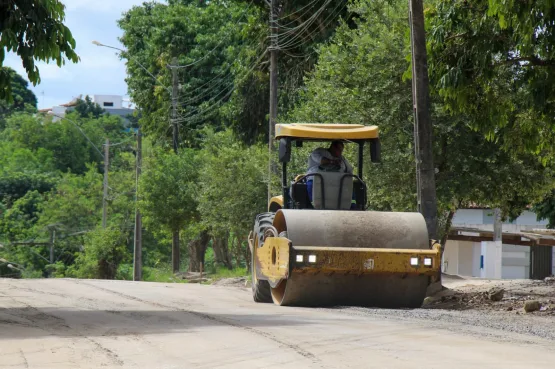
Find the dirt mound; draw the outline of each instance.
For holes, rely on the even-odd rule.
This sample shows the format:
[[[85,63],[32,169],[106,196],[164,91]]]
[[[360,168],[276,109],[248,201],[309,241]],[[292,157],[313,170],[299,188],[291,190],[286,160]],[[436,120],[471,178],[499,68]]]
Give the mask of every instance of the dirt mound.
[[[525,304],[538,303],[539,309],[526,309],[530,313],[537,315],[555,316],[555,278],[547,278],[543,281],[527,280],[493,280],[467,279],[461,280],[453,278],[444,282],[446,289],[425,300],[424,308],[431,309],[466,310],[470,309],[477,310],[504,311],[519,314],[525,314]]]

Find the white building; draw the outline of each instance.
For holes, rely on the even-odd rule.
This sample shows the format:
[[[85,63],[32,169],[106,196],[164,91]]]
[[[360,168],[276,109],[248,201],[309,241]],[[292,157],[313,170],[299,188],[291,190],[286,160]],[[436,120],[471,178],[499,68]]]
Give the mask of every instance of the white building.
[[[108,113],[112,115],[117,115],[125,119],[135,112],[134,105],[128,100],[124,99],[124,97],[120,95],[88,95],[94,103],[96,103]],[[76,106],[79,99],[84,99],[83,95],[74,98],[68,103],[57,106],[47,109],[42,109],[38,111],[51,116],[54,122],[61,120],[66,114],[66,112],[70,111]]]
[[[444,273],[466,276],[497,279],[525,279],[530,278],[531,256],[532,247],[513,245],[499,242],[483,241],[477,242],[448,240],[443,257],[443,269]],[[453,221],[453,227],[459,227],[479,229],[493,232],[494,224],[494,211],[490,209],[460,209],[455,214]],[[503,233],[512,232],[531,231],[535,229],[546,229],[547,220],[538,221],[536,215],[530,211],[524,211],[518,218],[511,222],[502,223],[502,229]],[[555,254],[552,247],[539,246],[541,250],[549,252],[552,259],[552,274],[555,274]]]

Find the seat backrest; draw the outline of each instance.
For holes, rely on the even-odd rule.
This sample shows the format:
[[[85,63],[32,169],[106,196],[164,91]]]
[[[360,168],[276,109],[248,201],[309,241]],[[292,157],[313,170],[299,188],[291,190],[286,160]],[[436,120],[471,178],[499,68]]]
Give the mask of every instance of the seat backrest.
[[[293,182],[290,188],[290,195],[293,200],[295,204],[295,208],[302,209],[310,208],[310,200],[308,196],[307,184],[302,182],[297,183]]]
[[[339,205],[339,209],[344,210],[350,209],[353,189],[353,177],[348,176],[348,177],[343,178],[346,174],[342,172],[318,172],[321,176],[315,175],[313,181],[313,201],[315,209],[324,209],[337,210],[338,208],[339,193],[342,181],[341,200]],[[324,197],[322,194],[322,178],[324,185]]]

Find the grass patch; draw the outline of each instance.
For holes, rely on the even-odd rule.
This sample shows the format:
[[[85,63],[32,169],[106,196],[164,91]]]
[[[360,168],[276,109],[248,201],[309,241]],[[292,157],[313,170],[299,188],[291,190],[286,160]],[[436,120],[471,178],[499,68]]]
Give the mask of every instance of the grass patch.
[[[143,276],[142,280],[150,282],[171,283],[187,283],[187,281],[174,275],[174,274],[169,267],[157,268],[147,267],[143,267]]]
[[[217,267],[214,273],[210,273],[207,277],[211,278],[214,282],[215,281],[226,278],[247,277],[250,279],[250,274],[247,268],[235,268],[231,270],[228,269],[223,267]]]

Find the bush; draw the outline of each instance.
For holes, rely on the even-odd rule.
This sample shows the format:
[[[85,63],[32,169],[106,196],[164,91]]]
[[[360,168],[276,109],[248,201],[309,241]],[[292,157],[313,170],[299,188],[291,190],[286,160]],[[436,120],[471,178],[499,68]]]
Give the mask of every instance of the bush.
[[[86,235],[85,240],[84,250],[78,255],[74,266],[70,267],[68,271],[68,276],[80,278],[115,279],[121,263],[131,258],[127,251],[125,235],[118,229],[108,228],[106,229],[98,229]]]

